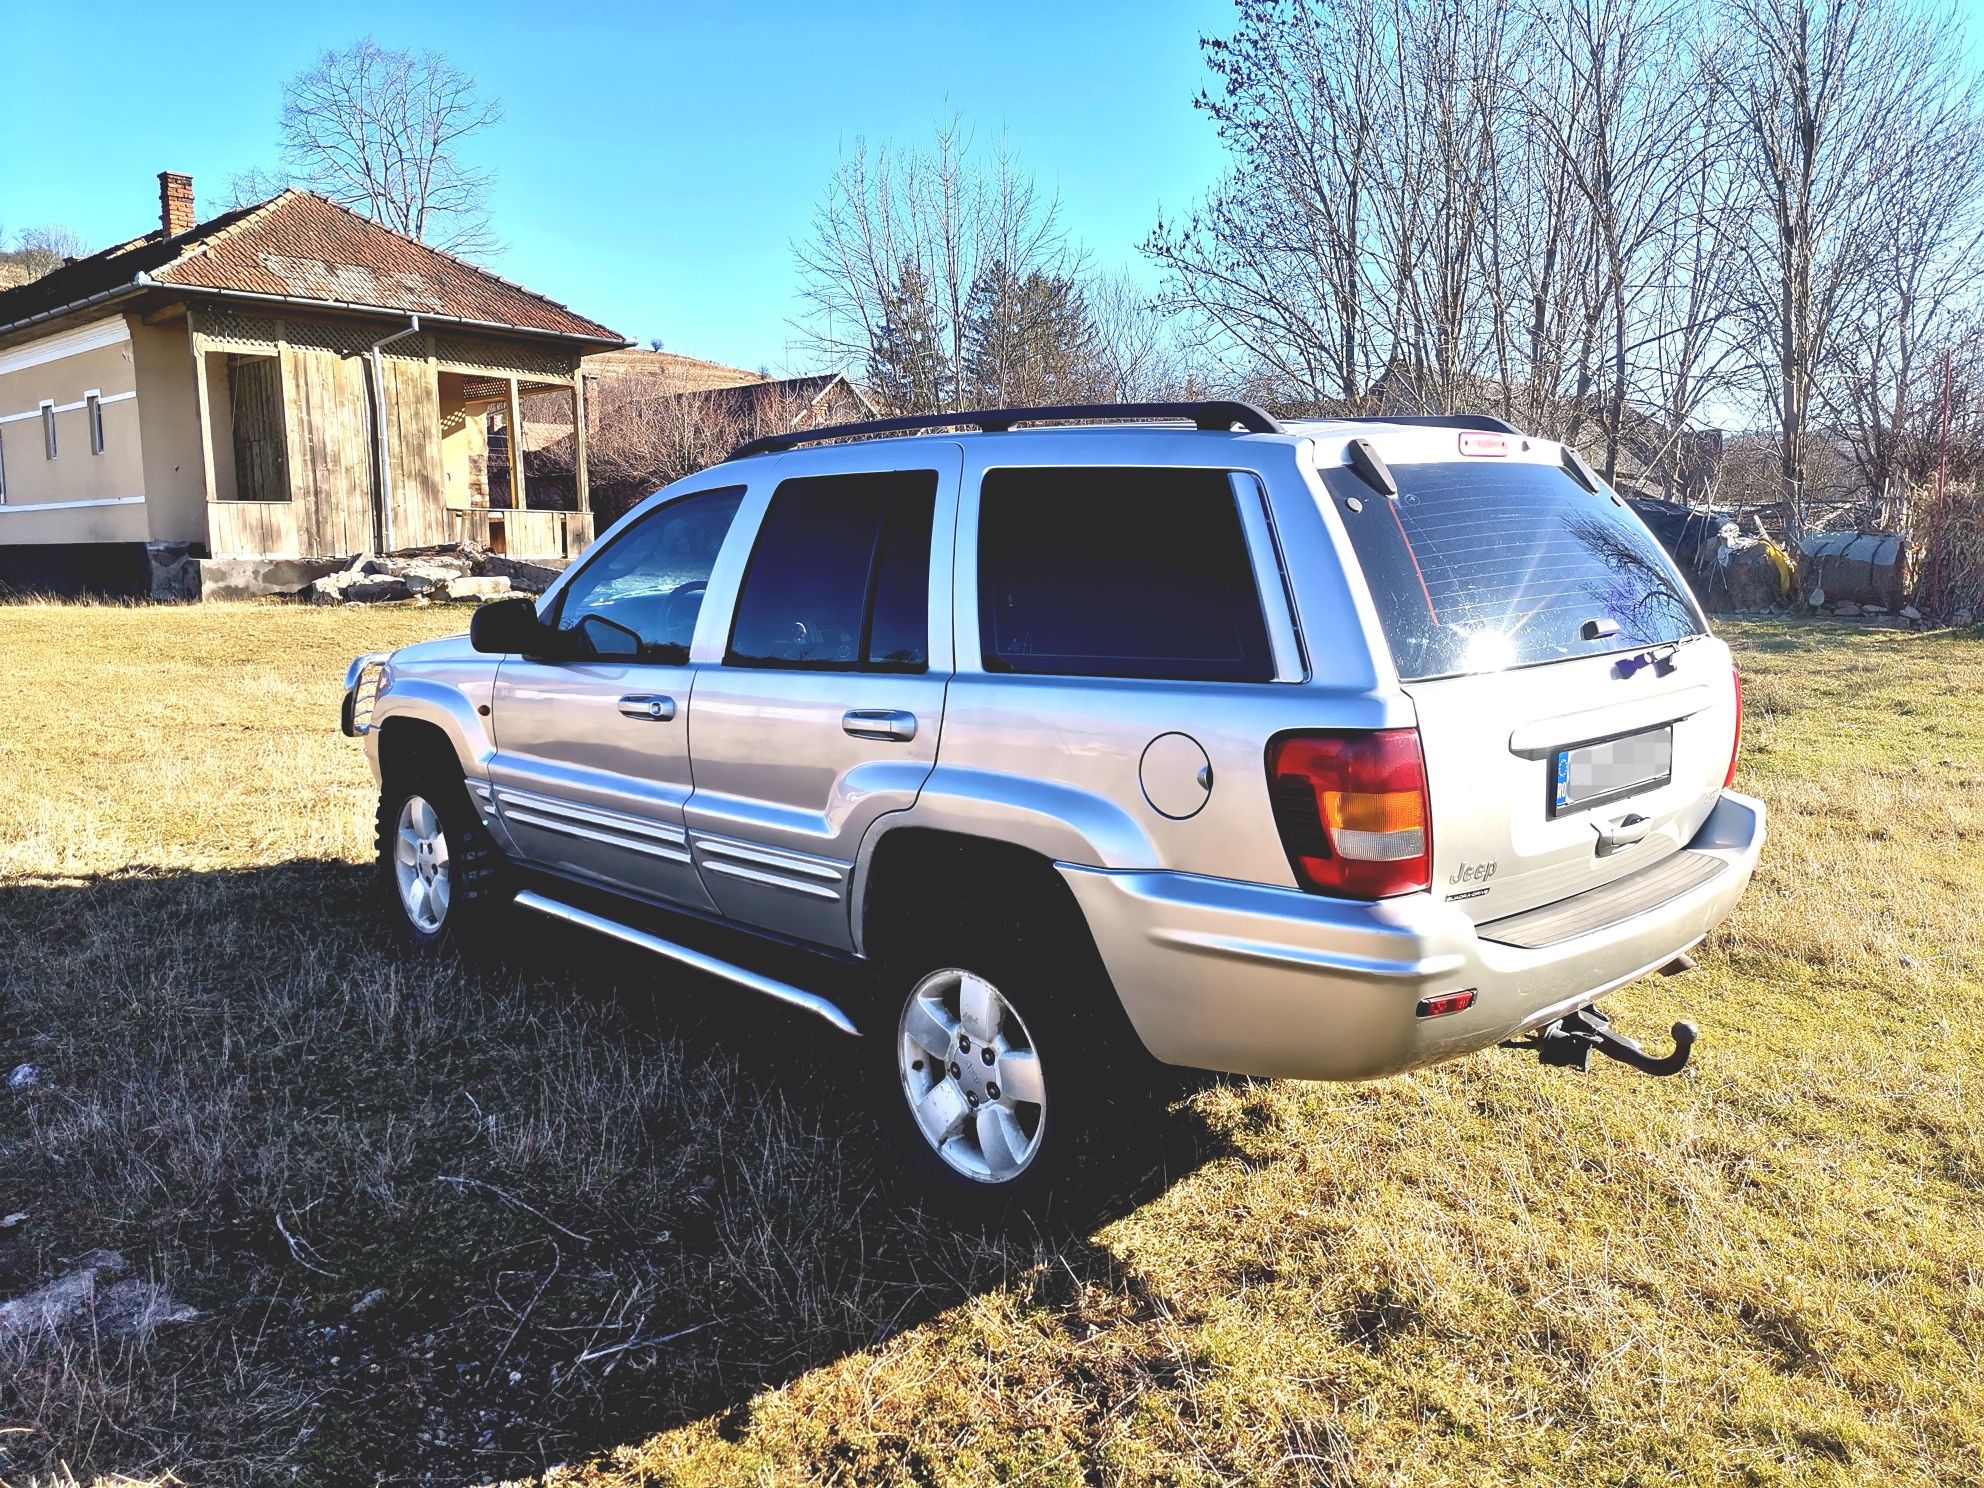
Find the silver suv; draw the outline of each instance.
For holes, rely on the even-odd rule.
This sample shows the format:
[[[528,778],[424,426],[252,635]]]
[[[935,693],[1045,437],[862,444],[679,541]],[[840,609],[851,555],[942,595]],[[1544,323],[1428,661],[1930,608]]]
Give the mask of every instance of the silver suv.
[[[1743,893],[1765,837],[1763,805],[1731,791],[1742,710],[1732,659],[1659,544],[1574,452],[1481,417],[1282,423],[1243,403],[989,411],[841,426],[760,440],[637,505],[542,597],[484,605],[468,634],[353,662],[344,707],[381,784],[377,844],[399,932],[415,947],[470,946],[520,910],[582,925],[816,1014],[856,1042],[912,1174],[932,1195],[988,1207],[1040,1197],[1148,1064],[1336,1081],[1384,1076],[1511,1041],[1578,1068],[1594,1050],[1660,1074],[1684,1064],[1693,1029],[1657,1057],[1611,1029],[1593,1000],[1655,969],[1674,970]]]

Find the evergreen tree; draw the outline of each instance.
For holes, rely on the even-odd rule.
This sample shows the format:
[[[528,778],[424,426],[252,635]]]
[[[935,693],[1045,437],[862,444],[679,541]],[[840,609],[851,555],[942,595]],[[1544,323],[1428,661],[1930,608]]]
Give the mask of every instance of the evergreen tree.
[[[944,353],[932,283],[916,264],[906,261],[883,298],[883,318],[871,340],[866,374],[870,386],[885,407],[896,414],[940,411],[951,381],[949,362]]]
[[[1095,328],[1074,278],[1032,270],[1022,273],[1003,260],[993,260],[975,278],[968,302],[962,383],[972,401],[1007,406],[1081,401],[1095,383]]]

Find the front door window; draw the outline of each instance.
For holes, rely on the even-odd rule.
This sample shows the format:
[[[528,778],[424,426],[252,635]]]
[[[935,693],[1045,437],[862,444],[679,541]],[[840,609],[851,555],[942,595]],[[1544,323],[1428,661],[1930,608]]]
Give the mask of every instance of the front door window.
[[[744,494],[744,487],[726,487],[685,496],[654,509],[587,562],[563,592],[552,623],[575,637],[579,657],[685,665],[707,583],[720,548]]]

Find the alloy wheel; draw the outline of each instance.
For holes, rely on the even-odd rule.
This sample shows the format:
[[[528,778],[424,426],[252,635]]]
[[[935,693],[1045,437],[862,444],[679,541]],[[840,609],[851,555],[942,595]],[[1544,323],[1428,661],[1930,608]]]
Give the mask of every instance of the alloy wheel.
[[[394,851],[395,875],[403,908],[410,923],[420,932],[431,935],[439,931],[446,919],[451,893],[448,843],[438,814],[432,804],[419,794],[410,794],[403,803],[399,814]]]
[[[970,971],[954,968],[929,973],[908,995],[900,1020],[897,1050],[902,1087],[919,1131],[945,1164],[965,1177],[991,1185],[1019,1178],[1038,1153],[1045,1129],[1046,1095],[1035,1044],[1018,1013],[992,983]]]

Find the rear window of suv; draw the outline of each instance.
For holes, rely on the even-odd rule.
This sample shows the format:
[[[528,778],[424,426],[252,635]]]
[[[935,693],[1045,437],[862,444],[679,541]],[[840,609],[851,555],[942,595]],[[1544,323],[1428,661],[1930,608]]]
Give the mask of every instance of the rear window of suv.
[[[1185,680],[1270,681],[1275,675],[1261,603],[1230,476],[1218,470],[1126,468],[1014,468],[986,472],[981,487],[979,582],[983,661],[988,671],[1052,675]]]
[[[1591,493],[1557,465],[1481,461],[1392,465],[1400,495],[1390,499],[1374,491],[1346,467],[1323,472],[1369,585],[1397,670],[1404,681],[1485,672],[1679,641],[1704,633],[1704,621],[1686,582],[1646,527],[1608,492]]]

